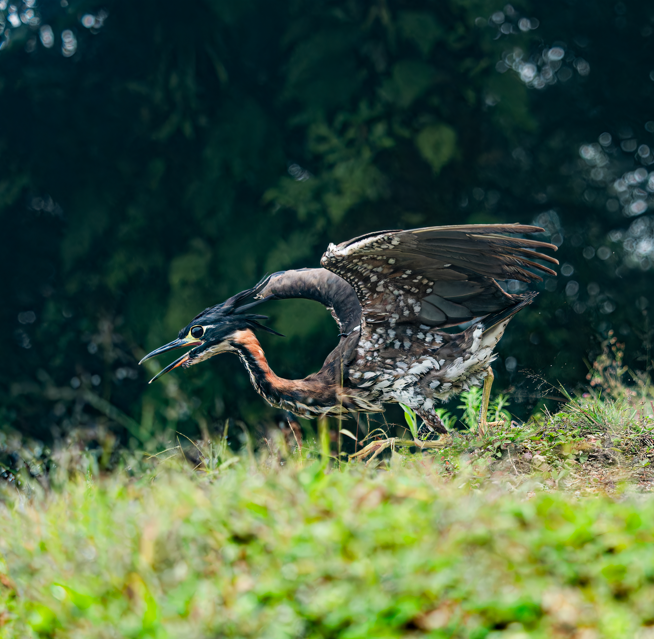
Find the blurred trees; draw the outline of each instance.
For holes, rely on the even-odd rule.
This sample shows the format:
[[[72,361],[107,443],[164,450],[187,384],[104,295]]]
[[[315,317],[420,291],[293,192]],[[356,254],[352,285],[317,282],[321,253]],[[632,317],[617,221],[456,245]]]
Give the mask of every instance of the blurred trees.
[[[560,248],[561,276],[540,286],[542,293],[531,308],[517,316],[499,348],[498,384],[515,387],[518,414],[526,415],[539,396],[527,370],[552,382],[581,383],[597,350],[596,336],[613,329],[626,341],[631,365],[648,369],[650,333],[647,322],[654,243],[650,165],[654,160],[654,77],[650,67],[654,11],[641,2],[570,2],[498,4],[487,0],[403,1],[324,0],[283,2],[199,0],[192,4],[145,0],[141,3],[23,0],[12,5],[0,1],[4,33],[0,54],[1,252],[3,274],[0,426],[44,437],[80,425],[108,424],[141,440],[167,424],[190,432],[230,416],[254,422],[272,413],[255,395],[237,361],[225,357],[170,376],[148,388],[148,371],[135,367],[141,354],[169,340],[197,312],[256,282],[265,272],[317,264],[325,246],[376,229],[472,222],[537,221]],[[309,302],[271,304],[272,323],[289,337],[262,338],[273,367],[282,375],[300,377],[316,369],[334,344],[336,332],[326,311]]]

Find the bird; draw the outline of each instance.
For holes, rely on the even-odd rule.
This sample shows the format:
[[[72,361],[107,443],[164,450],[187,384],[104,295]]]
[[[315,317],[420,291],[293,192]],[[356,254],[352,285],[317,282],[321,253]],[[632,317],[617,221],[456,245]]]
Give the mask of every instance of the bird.
[[[336,245],[330,244],[320,260],[321,267],[281,271],[263,278],[258,284],[202,311],[181,329],[176,339],[147,354],[139,364],[176,348],[191,347],[187,352],[160,371],[150,382],[179,367],[187,368],[222,353],[235,353],[245,367],[256,391],[272,406],[305,418],[333,416],[341,420],[354,413],[382,413],[385,404],[400,403],[413,409],[434,436],[448,433],[434,410],[436,405],[474,386],[484,386],[478,429],[480,435],[499,423],[486,421],[493,375],[494,350],[513,316],[533,301],[537,293],[512,294],[498,283],[516,280],[529,284],[557,272],[541,262],[557,265],[559,261],[539,250],[557,250],[556,245],[522,236],[545,232],[541,227],[519,224],[473,224],[371,232]],[[301,297],[321,303],[329,309],[339,328],[339,341],[319,371],[299,380],[282,379],[271,370],[256,334],[260,331],[282,335],[261,322],[269,318],[253,310],[265,302]]]

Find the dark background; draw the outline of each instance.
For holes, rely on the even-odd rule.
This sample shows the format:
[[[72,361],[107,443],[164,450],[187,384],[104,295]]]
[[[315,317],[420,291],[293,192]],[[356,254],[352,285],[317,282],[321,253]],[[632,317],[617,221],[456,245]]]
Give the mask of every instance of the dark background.
[[[513,391],[512,411],[525,419],[544,393],[540,383],[581,385],[603,339],[612,330],[625,344],[629,367],[650,368],[648,310],[654,249],[654,172],[654,9],[646,2],[568,1],[503,3],[484,1],[261,0],[173,2],[2,0],[0,64],[0,253],[2,281],[0,312],[0,430],[48,439],[81,427],[102,427],[140,443],[171,427],[193,436],[216,430],[228,416],[252,425],[270,423],[274,412],[256,395],[236,358],[225,356],[145,385],[164,360],[145,368],[135,365],[143,354],[168,341],[200,310],[254,284],[263,274],[290,267],[317,266],[326,245],[377,229],[478,222],[537,222],[559,248],[561,275],[540,285],[536,303],[515,318],[499,348],[496,388]],[[288,337],[261,336],[272,366],[282,376],[301,377],[317,369],[336,341],[336,330],[324,308],[308,302],[270,304],[271,324]]]

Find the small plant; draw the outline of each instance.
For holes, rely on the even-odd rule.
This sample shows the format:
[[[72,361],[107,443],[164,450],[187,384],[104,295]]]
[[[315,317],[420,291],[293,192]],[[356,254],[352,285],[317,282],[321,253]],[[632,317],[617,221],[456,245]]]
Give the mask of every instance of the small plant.
[[[478,387],[474,387],[460,395],[461,403],[456,407],[463,410],[463,415],[461,419],[462,423],[469,429],[475,429],[478,422],[480,412],[482,397],[482,389]]]
[[[473,387],[468,391],[461,393],[460,398],[462,403],[456,408],[462,409],[464,413],[461,419],[462,423],[469,429],[475,429],[479,421],[483,392],[480,387]],[[496,397],[491,399],[489,403],[487,418],[488,422],[493,422],[503,420],[511,422],[511,414],[505,409],[509,404],[509,397],[503,394],[501,394]]]
[[[400,403],[400,405],[404,412],[405,420],[414,439],[418,439],[418,432],[419,428],[418,423],[418,418],[414,410],[410,407],[404,404]]]
[[[479,420],[482,398],[482,388],[474,387],[459,396],[462,403],[456,407],[464,411],[461,421],[469,430],[476,429]],[[492,422],[504,420],[510,423],[512,415],[505,409],[509,404],[508,396],[501,394],[489,401],[487,420]],[[404,404],[400,404],[404,412],[405,420],[414,439],[419,439],[419,431],[422,424],[418,425],[418,417],[413,409]],[[458,418],[445,408],[439,408],[434,411],[447,431],[453,430]]]
[[[620,396],[626,392],[635,395],[633,391],[627,390],[625,376],[628,371],[628,367],[624,365],[624,344],[617,341],[613,331],[609,331],[607,339],[602,341],[602,353],[594,360],[587,376],[591,388],[603,390],[607,394],[615,398]]]
[[[453,429],[457,421],[457,417],[445,408],[439,408],[434,411],[440,420],[443,426],[449,431]]]

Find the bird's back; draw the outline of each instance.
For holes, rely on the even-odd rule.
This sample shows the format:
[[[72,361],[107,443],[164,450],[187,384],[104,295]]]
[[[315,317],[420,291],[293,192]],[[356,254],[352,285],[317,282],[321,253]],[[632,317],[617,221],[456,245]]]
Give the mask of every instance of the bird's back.
[[[555,259],[535,251],[541,248],[557,248],[545,242],[500,234],[529,234],[543,231],[538,227],[515,225],[469,225],[373,233],[328,248],[321,261],[323,269],[305,269],[274,274],[258,296],[301,297],[319,301],[331,309],[341,331],[340,342],[326,360],[320,371],[301,380],[312,388],[322,389],[323,403],[340,402],[332,411],[336,414],[348,411],[380,410],[383,403],[400,402],[427,411],[435,403],[481,382],[494,358],[493,351],[512,316],[533,300],[536,294],[510,295],[498,285],[497,280],[517,279],[526,282],[541,279],[535,271],[551,274],[556,273],[534,259],[556,263]],[[467,323],[468,327],[457,332],[451,328]]]

